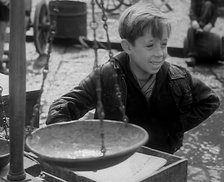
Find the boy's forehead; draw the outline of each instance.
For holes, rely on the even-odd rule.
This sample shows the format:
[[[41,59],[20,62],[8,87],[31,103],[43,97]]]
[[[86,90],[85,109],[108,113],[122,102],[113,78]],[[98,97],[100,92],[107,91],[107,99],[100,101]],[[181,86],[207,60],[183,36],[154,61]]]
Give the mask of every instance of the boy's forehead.
[[[155,39],[160,37],[154,36],[153,36],[152,32],[152,28],[146,28],[143,32],[143,37],[144,37],[146,41],[154,40]],[[164,39],[168,39],[169,35],[168,34],[168,30],[165,25],[163,26],[162,37],[160,38]]]
[[[147,42],[155,40],[154,39],[153,35],[152,34],[151,29],[147,29],[149,30],[145,30],[143,33],[143,36],[141,37],[144,37],[144,41]]]

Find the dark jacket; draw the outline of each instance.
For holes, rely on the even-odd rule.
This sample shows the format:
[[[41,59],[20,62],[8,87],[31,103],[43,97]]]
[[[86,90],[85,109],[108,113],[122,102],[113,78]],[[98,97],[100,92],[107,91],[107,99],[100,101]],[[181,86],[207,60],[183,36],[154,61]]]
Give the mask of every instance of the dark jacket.
[[[212,90],[199,80],[191,76],[186,69],[165,62],[156,76],[156,83],[149,101],[145,98],[129,67],[129,56],[123,52],[100,67],[102,94],[102,100],[106,119],[117,120],[122,120],[123,116],[119,108],[120,106],[120,102],[116,96],[115,81],[113,77],[113,73],[114,69],[118,75],[118,84],[120,88],[123,102],[125,106],[125,111],[130,123],[133,123],[143,127],[149,132],[149,140],[146,146],[166,152],[172,153],[181,147],[184,132],[193,128],[210,116],[219,106],[219,99]],[[47,124],[63,121],[75,120],[78,119],[91,109],[96,108],[96,76],[95,72],[93,72],[83,80],[79,85],[63,96],[55,101],[53,103],[50,108],[48,117]],[[115,63],[115,66],[112,66],[111,62]],[[94,118],[98,118],[96,113]]]

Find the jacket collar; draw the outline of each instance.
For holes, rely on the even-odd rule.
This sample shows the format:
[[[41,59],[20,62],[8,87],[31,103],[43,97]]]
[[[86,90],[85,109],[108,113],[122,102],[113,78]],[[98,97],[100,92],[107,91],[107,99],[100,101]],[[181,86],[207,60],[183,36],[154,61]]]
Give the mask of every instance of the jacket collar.
[[[176,69],[176,66],[172,65],[171,65],[169,69],[169,75],[171,79],[172,80],[181,78],[185,78],[186,77],[186,73],[184,72],[180,69]]]
[[[129,62],[129,56],[125,52],[121,52],[121,53],[115,56],[115,60],[117,60],[122,68],[122,69],[125,73],[133,82],[138,87],[139,87],[137,81],[135,80],[133,75],[130,69]],[[164,63],[157,74],[156,78],[156,82],[155,89],[158,91],[160,89],[164,82],[167,76],[169,68],[170,68],[170,64],[169,63],[165,61]],[[173,78],[177,77],[178,74],[180,77],[180,74],[176,73],[174,68],[171,71]]]
[[[129,61],[130,63],[130,60],[128,54],[124,52],[122,52],[116,56],[115,55],[115,59],[119,62],[120,67],[121,65],[122,70],[125,74],[127,78],[131,80],[131,81],[140,92],[141,92],[140,86],[139,85],[135,79],[133,74],[130,68]]]
[[[169,63],[165,61],[163,65],[161,67],[158,73],[157,72],[156,81],[155,89],[158,91],[159,91],[164,82],[167,77],[168,72],[170,65]]]

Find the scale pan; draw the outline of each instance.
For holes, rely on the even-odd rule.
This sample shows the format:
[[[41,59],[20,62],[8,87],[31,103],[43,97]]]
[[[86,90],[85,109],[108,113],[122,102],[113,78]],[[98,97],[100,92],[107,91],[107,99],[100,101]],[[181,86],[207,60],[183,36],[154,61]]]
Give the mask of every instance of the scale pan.
[[[41,161],[54,165],[68,168],[74,170],[93,171],[115,165],[123,161],[135,153],[137,149],[144,145],[148,139],[148,133],[142,128],[136,125],[130,123],[126,125],[122,122],[118,121],[106,120],[103,121],[105,139],[104,140],[106,151],[104,157],[101,151],[100,122],[99,120],[86,120],[84,121],[76,120],[74,121],[57,123],[40,128],[36,130],[32,133],[31,137],[27,137],[26,142],[28,149],[35,154],[36,154]]]

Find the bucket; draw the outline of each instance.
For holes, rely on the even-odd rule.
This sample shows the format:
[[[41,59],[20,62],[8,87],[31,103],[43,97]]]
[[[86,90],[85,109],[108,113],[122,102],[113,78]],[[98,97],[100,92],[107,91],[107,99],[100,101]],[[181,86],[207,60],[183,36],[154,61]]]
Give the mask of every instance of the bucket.
[[[85,2],[77,1],[66,1],[61,0],[59,1],[50,1],[49,4],[50,16],[51,20],[55,18],[55,16],[57,21],[55,38],[66,39],[74,39],[78,40],[79,36],[86,36],[87,34],[87,7]],[[56,12],[54,11],[54,8],[56,8],[60,11]]]
[[[197,55],[196,59],[201,62],[205,62],[209,63],[216,62],[222,60],[223,60],[223,50],[222,37],[212,32],[201,32],[197,34],[197,38],[195,42],[195,50],[192,50],[197,53]],[[186,56],[188,55],[190,47],[188,38],[185,38],[184,43],[184,51]]]

